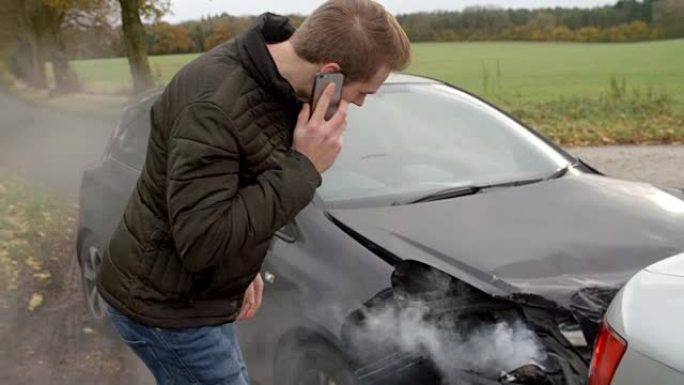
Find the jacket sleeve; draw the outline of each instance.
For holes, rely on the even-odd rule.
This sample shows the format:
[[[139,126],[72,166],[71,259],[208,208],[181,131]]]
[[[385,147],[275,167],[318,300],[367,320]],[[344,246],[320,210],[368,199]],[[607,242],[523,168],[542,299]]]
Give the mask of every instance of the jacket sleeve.
[[[269,239],[312,200],[316,189],[321,183],[321,177],[307,157],[293,150],[289,152],[279,167],[267,171],[258,176],[255,183],[239,188],[240,162],[239,147],[227,115],[217,106],[210,103],[195,103],[185,108],[176,119],[169,135],[166,195],[170,227],[176,247],[186,269],[191,272],[200,272],[228,258],[236,258],[240,251]]]

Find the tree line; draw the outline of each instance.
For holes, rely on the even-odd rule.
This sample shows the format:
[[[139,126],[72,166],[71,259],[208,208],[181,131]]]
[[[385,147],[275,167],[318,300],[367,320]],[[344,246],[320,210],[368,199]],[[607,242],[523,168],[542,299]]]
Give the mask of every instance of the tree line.
[[[620,0],[614,5],[588,9],[574,8],[554,8],[530,10],[526,9],[503,9],[495,7],[470,7],[461,12],[418,13],[397,17],[413,42],[432,41],[473,41],[496,40],[560,41],[608,42],[617,41],[634,41],[684,37],[684,0]]]

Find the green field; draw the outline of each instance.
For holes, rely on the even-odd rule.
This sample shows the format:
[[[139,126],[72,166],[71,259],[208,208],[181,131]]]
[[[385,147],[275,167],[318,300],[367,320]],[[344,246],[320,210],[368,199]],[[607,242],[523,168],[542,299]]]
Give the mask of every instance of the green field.
[[[521,98],[526,101],[541,102],[562,97],[595,96],[607,88],[611,77],[626,80],[628,87],[664,89],[673,96],[679,106],[684,106],[684,39],[677,40],[639,43],[604,43],[596,44],[562,43],[491,42],[475,43],[426,43],[414,44],[413,64],[406,72],[426,75],[448,81],[483,96],[495,98]],[[127,90],[130,84],[126,58],[114,59],[78,61],[73,64],[88,90],[107,93]],[[152,69],[162,83],[168,81],[182,65],[193,59],[195,54],[151,57]]]
[[[530,42],[428,43],[414,44],[413,65],[405,72],[425,75],[447,81],[488,99],[563,145],[577,145],[623,143],[684,143],[684,39],[675,40],[638,43],[534,43]],[[80,61],[72,63],[89,94],[71,95],[60,98],[43,97],[41,101],[57,107],[78,111],[118,113],[131,88],[126,58]],[[197,54],[151,57],[153,74],[160,85],[169,81],[178,70]]]
[[[544,101],[560,97],[593,96],[606,89],[612,77],[625,80],[629,86],[644,88],[649,87],[666,89],[680,105],[684,104],[684,40],[641,43],[617,44],[536,43],[495,43],[419,44],[414,47],[414,64],[408,71],[424,74],[449,81],[482,95],[520,97],[532,101]],[[485,90],[485,73],[489,74],[488,85]]]

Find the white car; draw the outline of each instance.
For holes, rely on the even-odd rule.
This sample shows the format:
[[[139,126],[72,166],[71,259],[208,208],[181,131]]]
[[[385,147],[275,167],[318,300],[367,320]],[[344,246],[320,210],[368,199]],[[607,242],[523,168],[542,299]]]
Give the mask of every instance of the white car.
[[[590,369],[589,385],[684,385],[684,253],[683,253],[654,264],[637,273],[621,290],[610,305],[596,341],[594,353]]]

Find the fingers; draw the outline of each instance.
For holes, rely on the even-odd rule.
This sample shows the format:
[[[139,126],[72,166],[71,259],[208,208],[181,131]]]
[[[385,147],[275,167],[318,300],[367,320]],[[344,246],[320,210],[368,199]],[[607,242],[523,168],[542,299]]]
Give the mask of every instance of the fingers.
[[[297,127],[301,127],[305,125],[308,121],[311,115],[310,112],[311,107],[309,103],[305,103],[302,107],[302,108],[298,117],[297,123]]]
[[[243,303],[240,313],[237,319],[239,321],[252,319],[260,307],[262,302],[263,290],[263,281],[260,274],[258,274],[245,292]]]
[[[325,115],[327,111],[331,101],[333,95],[335,91],[335,83],[329,83],[326,87],[317,104],[314,108],[314,113],[311,120],[318,122],[323,122],[325,119]]]
[[[258,274],[255,279],[254,282],[254,301],[253,310],[255,314],[260,308],[262,303],[263,295],[264,284],[260,274]]]
[[[240,313],[237,320],[244,320],[249,318],[249,313],[250,313],[254,303],[254,288],[252,283],[245,292],[241,309]]]
[[[341,100],[339,107],[335,114],[329,122],[333,128],[332,134],[338,136],[342,134],[346,128],[347,124],[347,115],[349,104],[347,101]]]
[[[256,310],[253,304],[249,304],[251,305],[246,309],[245,314],[243,320],[248,320],[252,318],[253,318],[256,313]]]
[[[245,320],[248,319],[247,316],[250,310],[251,306],[250,302],[244,301],[239,315],[237,319],[239,321]]]

